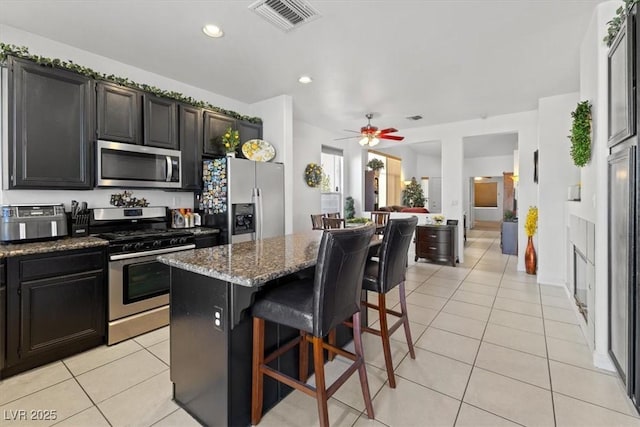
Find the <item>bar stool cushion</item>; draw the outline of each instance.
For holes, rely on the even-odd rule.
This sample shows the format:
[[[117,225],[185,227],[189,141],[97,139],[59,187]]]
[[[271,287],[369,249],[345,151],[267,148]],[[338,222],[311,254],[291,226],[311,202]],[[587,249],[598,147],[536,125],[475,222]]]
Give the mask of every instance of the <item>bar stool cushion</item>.
[[[379,251],[379,261],[370,260],[365,267],[363,282],[363,289],[373,291],[379,293],[386,293],[405,280],[405,274],[407,266],[407,254],[416,225],[418,221],[417,217],[413,216],[408,218],[390,219],[387,224],[384,233],[383,241]]]
[[[313,333],[313,287],[314,279],[311,277],[287,283],[277,287],[264,294],[254,305],[252,309],[253,315],[261,318],[297,329],[302,330],[308,333]]]

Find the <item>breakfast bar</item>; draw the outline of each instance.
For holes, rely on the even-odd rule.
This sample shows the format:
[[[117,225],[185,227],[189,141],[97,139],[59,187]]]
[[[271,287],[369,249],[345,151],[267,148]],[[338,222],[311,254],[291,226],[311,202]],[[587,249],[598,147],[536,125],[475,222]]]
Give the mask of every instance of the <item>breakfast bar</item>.
[[[170,317],[170,361],[174,400],[205,426],[245,426],[250,424],[251,386],[252,325],[250,308],[257,294],[266,286],[276,286],[296,278],[300,275],[312,275],[316,261],[322,230],[188,251],[159,256],[157,260],[171,266]],[[267,351],[272,351],[299,334],[298,330],[281,325],[267,324],[265,344]],[[264,385],[264,409],[268,410],[289,393],[291,388],[266,377]],[[297,350],[283,354],[272,362],[274,368],[297,377],[298,367]],[[349,341],[347,328],[338,332],[338,343]],[[373,236],[371,247],[379,245],[383,237]]]

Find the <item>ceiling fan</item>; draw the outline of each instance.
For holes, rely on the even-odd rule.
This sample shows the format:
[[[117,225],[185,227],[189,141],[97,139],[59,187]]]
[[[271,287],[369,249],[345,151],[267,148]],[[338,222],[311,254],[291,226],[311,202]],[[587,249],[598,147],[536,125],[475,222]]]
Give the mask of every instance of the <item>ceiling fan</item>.
[[[370,121],[373,116],[373,113],[367,113],[366,117],[368,121],[367,125],[361,128],[359,132],[358,131],[346,130],[349,132],[359,133],[359,136],[354,136],[335,139],[338,140],[360,137],[359,144],[363,146],[367,145],[372,147],[376,145],[383,139],[398,141],[402,141],[404,138],[403,136],[389,135],[392,133],[398,132],[398,130],[394,128],[388,128],[380,130],[375,126],[371,125]]]

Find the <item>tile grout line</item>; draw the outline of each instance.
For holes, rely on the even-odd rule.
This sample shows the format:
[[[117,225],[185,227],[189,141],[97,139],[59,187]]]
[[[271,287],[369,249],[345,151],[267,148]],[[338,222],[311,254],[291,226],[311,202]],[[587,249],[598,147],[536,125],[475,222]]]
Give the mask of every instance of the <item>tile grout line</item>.
[[[475,354],[471,369],[464,388],[462,395],[460,399],[460,403],[454,421],[454,427],[457,422],[464,402],[464,398],[467,392],[469,386],[470,380],[473,374],[478,355],[480,351],[485,333],[488,326],[488,319],[484,326],[482,334],[479,340],[479,344]],[[486,254],[489,250],[490,246],[485,251],[478,261],[479,262]],[[495,302],[495,297],[494,301],[491,307],[491,311]],[[484,411],[496,415],[489,411]],[[494,237],[493,241],[494,243],[496,239]],[[505,264],[505,269],[507,268],[507,264]],[[501,278],[504,274],[504,270],[501,276]]]
[[[94,400],[89,394],[78,380],[76,376],[62,359],[62,363],[71,375],[73,379],[90,401],[93,407],[95,407],[106,422],[111,426],[113,425],[102,411]],[[82,411],[78,412],[76,415],[90,408],[87,408]],[[68,417],[64,419],[68,419],[72,417]]]

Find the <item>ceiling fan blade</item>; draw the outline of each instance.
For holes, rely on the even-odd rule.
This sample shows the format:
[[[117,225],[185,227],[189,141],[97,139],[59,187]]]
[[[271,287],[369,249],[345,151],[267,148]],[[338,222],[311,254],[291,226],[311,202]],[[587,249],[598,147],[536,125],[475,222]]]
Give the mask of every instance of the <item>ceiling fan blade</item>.
[[[360,135],[356,135],[354,136],[350,136],[346,137],[338,138],[333,139],[334,141],[341,140],[357,138],[360,138]]]
[[[362,132],[358,131],[351,130],[345,129],[343,129],[343,131],[348,132],[356,133],[360,134]]]
[[[381,135],[382,134],[397,132],[398,130],[394,128],[387,128],[379,131]]]
[[[403,136],[387,135],[381,135],[377,138],[384,139],[399,141],[401,141],[405,138]]]

